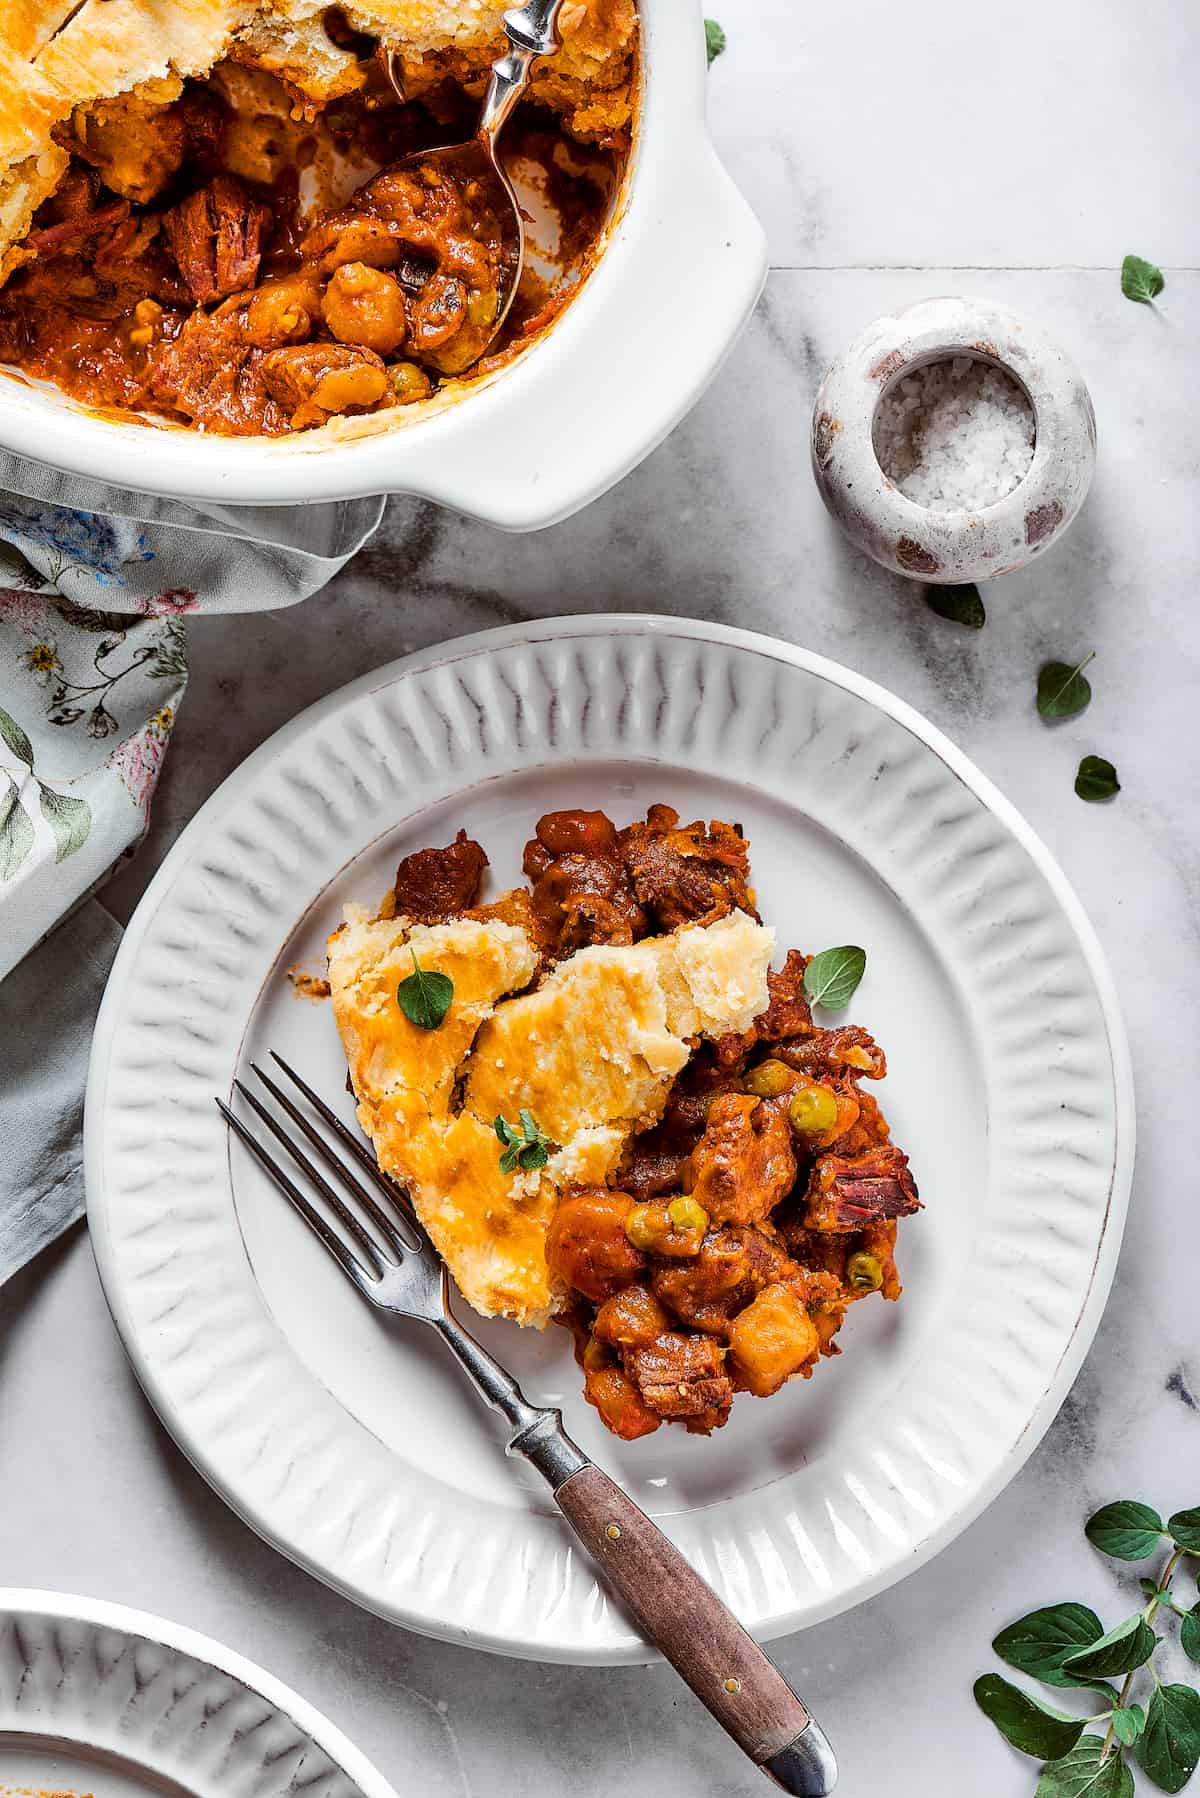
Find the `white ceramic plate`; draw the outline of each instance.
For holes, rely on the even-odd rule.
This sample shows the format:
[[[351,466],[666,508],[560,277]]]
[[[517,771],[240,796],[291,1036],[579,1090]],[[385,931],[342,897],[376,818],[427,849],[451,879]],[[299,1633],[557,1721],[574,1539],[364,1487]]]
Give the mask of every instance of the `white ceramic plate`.
[[[533,1476],[503,1459],[495,1429],[431,1338],[373,1315],[226,1132],[211,1099],[271,1044],[336,1097],[346,1077],[328,1008],[297,1000],[285,971],[323,968],[323,941],[346,899],[376,900],[402,855],[466,827],[487,846],[498,883],[517,880],[521,845],[544,809],[603,805],[624,822],[655,800],[741,822],[749,834],[760,906],[784,945],[864,944],[870,964],[850,1015],[880,1036],[893,1069],[881,1094],[897,1140],[910,1151],[927,1210],[901,1231],[902,1303],[857,1306],[840,1337],[844,1354],[767,1402],[739,1397],[729,1426],[707,1441],[668,1427],[632,1446],[608,1436],[583,1400],[566,1333],[480,1327],[537,1402],[561,1402],[569,1430],[653,1513],[752,1629],[765,1639],[839,1612],[913,1570],[982,1510],[1024,1462],[1066,1393],[1098,1322],[1117,1256],[1134,1150],[1129,1060],[1112,985],[1090,927],[1057,867],[1020,817],[937,731],[883,690],[832,664],[773,640],[699,623],[624,616],[554,621],[484,634],[396,663],[321,702],[260,749],[203,808],[166,860],[125,936],[97,1026],[84,1141],[92,1234],[107,1298],[142,1383],[177,1441],[240,1515],[293,1559],[370,1608],[416,1629],[522,1656],[592,1662],[646,1659],[648,1651],[602,1594]]]
[[[244,1658],[193,1631],[124,1607],[61,1594],[0,1588],[0,1798],[43,1793],[63,1796],[95,1793],[108,1798],[297,1798],[396,1798],[389,1784],[344,1736],[306,1701]]]

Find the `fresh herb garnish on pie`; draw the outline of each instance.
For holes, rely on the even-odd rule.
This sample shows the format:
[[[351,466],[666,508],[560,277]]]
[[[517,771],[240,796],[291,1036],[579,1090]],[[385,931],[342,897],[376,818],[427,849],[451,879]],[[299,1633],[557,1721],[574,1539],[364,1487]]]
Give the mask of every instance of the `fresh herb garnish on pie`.
[[[435,1029],[442,1024],[450,1008],[454,994],[453,980],[442,972],[422,969],[414,949],[412,953],[413,973],[400,983],[397,989],[397,1001],[405,1015],[414,1026],[427,1030]]]
[[[551,1143],[527,1108],[520,1108],[517,1126],[510,1125],[502,1115],[497,1115],[492,1126],[504,1149],[498,1161],[501,1172],[509,1175],[519,1167],[524,1171],[535,1171],[546,1166],[549,1159]]]

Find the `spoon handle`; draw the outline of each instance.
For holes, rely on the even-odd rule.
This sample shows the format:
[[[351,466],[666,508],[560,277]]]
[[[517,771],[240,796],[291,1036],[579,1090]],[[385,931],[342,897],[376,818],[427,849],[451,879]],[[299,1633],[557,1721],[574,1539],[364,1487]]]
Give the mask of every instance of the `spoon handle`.
[[[480,115],[478,133],[493,154],[496,138],[527,85],[534,61],[557,50],[561,46],[556,24],[565,0],[529,0],[525,6],[512,8],[504,14],[503,22],[511,49],[493,64],[491,77]]]

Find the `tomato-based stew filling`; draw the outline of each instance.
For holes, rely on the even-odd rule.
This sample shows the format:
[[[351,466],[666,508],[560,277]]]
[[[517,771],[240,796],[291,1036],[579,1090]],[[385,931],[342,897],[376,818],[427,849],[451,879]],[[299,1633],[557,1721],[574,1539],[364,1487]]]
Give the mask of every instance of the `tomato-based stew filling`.
[[[886,1075],[886,1056],[864,1027],[817,1022],[804,988],[808,958],[792,949],[765,978],[767,1004],[746,1030],[690,1040],[686,1063],[670,1085],[654,1124],[633,1134],[606,1182],[568,1181],[557,1197],[544,1245],[550,1273],[567,1295],[557,1314],[572,1329],[588,1397],[611,1432],[633,1440],[672,1420],[705,1435],[726,1422],[737,1391],[765,1398],[839,1351],[835,1339],[851,1306],[876,1294],[894,1302],[902,1293],[895,1255],[898,1222],[920,1209],[916,1184],[869,1087]],[[718,820],[683,825],[672,808],[656,804],[643,821],[620,829],[602,812],[566,811],[544,815],[523,855],[527,882],[491,907],[478,907],[487,856],[462,832],[453,844],[405,858],[386,906],[387,914],[434,927],[454,917],[503,918],[526,931],[540,958],[533,985],[552,983],[582,950],[649,943],[735,919],[757,920],[747,841],[738,826]],[[574,1021],[584,1058],[593,1021],[582,1015]]]
[[[98,408],[158,415],[216,433],[277,435],[423,401],[448,380],[487,372],[517,353],[554,317],[588,269],[611,206],[628,141],[579,145],[551,111],[527,102],[517,111],[503,147],[507,163],[535,181],[558,217],[555,269],[527,267],[502,334],[490,342],[508,283],[499,184],[477,152],[460,160],[424,159],[424,150],[470,138],[478,103],[448,79],[419,103],[399,104],[374,87],[318,110],[297,108],[274,77],[230,62],[158,107],[131,96],[76,112],[55,134],[71,161],[54,194],[41,205],[0,296],[0,358]]]

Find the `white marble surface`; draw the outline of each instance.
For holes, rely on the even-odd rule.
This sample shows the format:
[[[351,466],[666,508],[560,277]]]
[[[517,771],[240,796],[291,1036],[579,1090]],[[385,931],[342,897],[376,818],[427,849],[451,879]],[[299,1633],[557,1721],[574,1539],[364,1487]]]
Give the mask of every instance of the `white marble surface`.
[[[1094,1350],[1050,1434],[1006,1494],[934,1564],[854,1614],[778,1645],[779,1658],[839,1744],[847,1798],[920,1791],[928,1798],[1020,1798],[1035,1777],[975,1713],[969,1690],[996,1629],[1035,1604],[1075,1595],[1116,1620],[1137,1592],[1083,1543],[1081,1521],[1100,1502],[1127,1492],[1169,1508],[1200,1501],[1200,1391],[1190,1098],[1200,1080],[1196,759],[1198,666],[1200,291],[1194,92],[1199,65],[1196,10],[1168,0],[1026,0],[986,12],[936,0],[900,10],[867,0],[802,10],[791,0],[719,0],[731,47],[711,75],[717,141],[769,224],[775,267],[763,306],[712,392],[646,466],[583,516],[538,537],[508,540],[422,505],[395,501],[381,536],[329,590],[297,613],[193,624],[193,676],[148,845],[107,894],[124,918],[168,844],[216,783],[288,716],[339,684],[405,650],[478,627],[564,611],[643,608],[721,619],[787,636],[878,678],[944,727],[1035,823],[1081,893],[1115,966],[1139,1077],[1140,1162],[1118,1281]],[[223,1638],[298,1686],[349,1731],[409,1798],[617,1791],[630,1798],[765,1791],[667,1670],[545,1670],[452,1649],[386,1628],[326,1592],[251,1536],[179,1456],[144,1404],[109,1323],[85,1240],[78,1233],[0,1296],[0,1581],[79,1590],[160,1611]],[[823,365],[870,317],[910,297],[973,291],[1042,317],[1063,339],[1089,378],[1100,422],[1100,472],[1082,519],[1044,562],[987,589],[988,627],[970,634],[927,613],[916,590],[849,551],[821,510],[807,466],[806,417]],[[1050,732],[1031,707],[1038,663],[1094,648],[1094,703],[1084,718]],[[1104,752],[1118,764],[1124,791],[1111,807],[1085,807],[1070,788],[1078,755]],[[1122,300],[1116,270],[1127,249],[1162,262],[1169,285],[1154,312]]]

